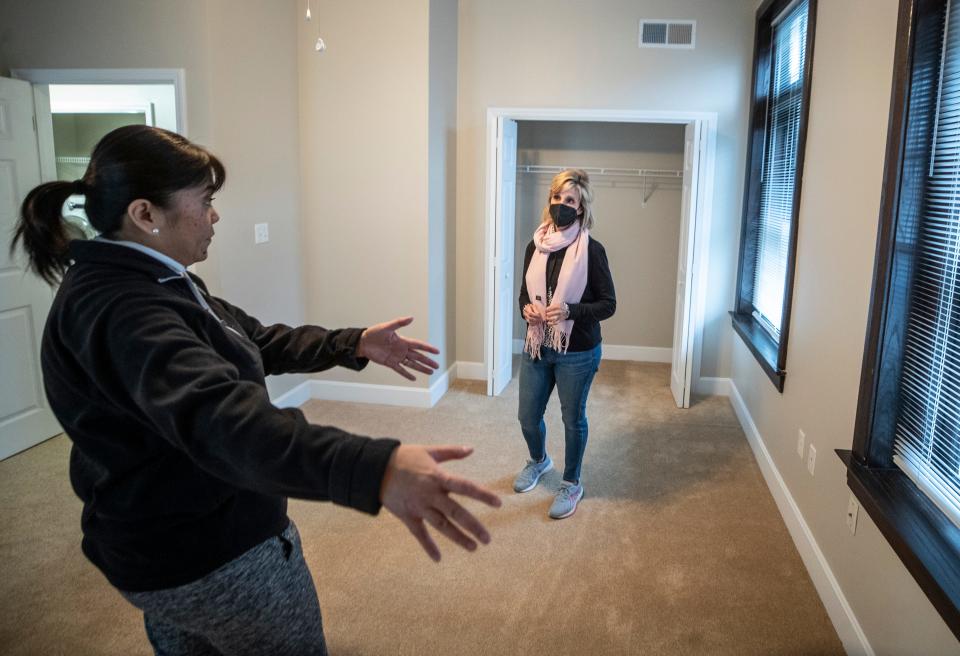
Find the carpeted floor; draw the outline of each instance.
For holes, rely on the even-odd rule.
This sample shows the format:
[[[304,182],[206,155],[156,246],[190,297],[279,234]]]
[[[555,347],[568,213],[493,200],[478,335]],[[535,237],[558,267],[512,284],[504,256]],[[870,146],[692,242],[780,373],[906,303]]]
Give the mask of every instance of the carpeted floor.
[[[516,419],[517,380],[498,398],[485,397],[482,383],[460,381],[430,410],[312,401],[303,407],[309,419],[372,435],[392,435],[409,442],[472,444],[477,453],[449,468],[491,486],[505,501],[498,511],[467,502],[491,531],[494,542],[471,555],[438,537],[444,556],[440,565],[429,560],[399,521],[386,513],[374,518],[331,505],[295,501],[290,504],[318,587],[330,651],[335,656],[406,655],[657,654],[843,654],[843,649],[784,526],[726,398],[699,398],[690,410],[675,409],[668,386],[669,365],[604,361],[589,400],[591,434],[582,472],[586,495],[574,517],[553,521],[546,514],[560,477],[555,470],[531,493],[514,495],[510,484],[527,457]],[[150,654],[139,617],[83,558],[79,550],[79,504],[69,488],[66,464],[69,442],[60,436],[0,464],[0,654]],[[548,411],[548,449],[556,463],[563,461],[562,426],[555,397]]]

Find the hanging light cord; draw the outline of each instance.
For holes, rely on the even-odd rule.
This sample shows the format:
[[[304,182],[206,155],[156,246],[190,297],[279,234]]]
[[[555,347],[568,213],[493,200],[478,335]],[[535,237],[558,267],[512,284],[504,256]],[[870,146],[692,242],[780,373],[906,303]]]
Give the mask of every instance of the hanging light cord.
[[[317,28],[317,38],[314,47],[315,51],[322,52],[326,50],[326,45],[319,33],[320,26],[318,21]],[[305,17],[307,22],[312,21],[312,16],[310,0],[306,0],[306,12]]]

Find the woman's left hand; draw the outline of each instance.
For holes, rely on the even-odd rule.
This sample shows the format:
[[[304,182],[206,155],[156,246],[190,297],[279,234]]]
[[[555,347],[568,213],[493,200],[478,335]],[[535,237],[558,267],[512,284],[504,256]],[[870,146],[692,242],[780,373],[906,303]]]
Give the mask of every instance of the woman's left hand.
[[[549,325],[555,325],[569,317],[569,312],[565,303],[560,305],[552,305],[546,308],[545,315],[546,313],[546,320]]]
[[[367,358],[372,361],[392,369],[405,378],[411,381],[417,379],[407,368],[429,375],[439,367],[438,363],[423,353],[439,354],[439,349],[425,342],[400,336],[396,330],[412,323],[414,317],[403,317],[369,327],[363,331],[357,350],[357,356]]]

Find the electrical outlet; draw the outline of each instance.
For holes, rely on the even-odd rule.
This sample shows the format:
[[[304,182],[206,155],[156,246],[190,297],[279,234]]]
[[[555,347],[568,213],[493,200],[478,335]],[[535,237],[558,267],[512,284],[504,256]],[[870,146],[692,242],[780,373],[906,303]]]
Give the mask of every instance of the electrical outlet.
[[[811,476],[813,476],[815,471],[816,451],[815,447],[812,443],[809,446],[807,458],[807,468]]]
[[[265,243],[269,241],[268,223],[260,223],[255,225],[255,244]]]
[[[797,453],[801,460],[803,459],[805,443],[805,432],[801,429],[798,430],[797,449]]]
[[[848,503],[846,518],[846,522],[851,534],[855,535],[856,532],[859,504],[853,494],[851,494]]]

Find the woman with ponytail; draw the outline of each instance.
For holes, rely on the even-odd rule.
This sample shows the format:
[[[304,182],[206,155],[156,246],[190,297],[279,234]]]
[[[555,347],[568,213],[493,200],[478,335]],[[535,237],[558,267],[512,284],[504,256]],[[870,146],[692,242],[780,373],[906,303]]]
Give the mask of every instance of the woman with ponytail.
[[[553,389],[557,387],[565,433],[565,464],[562,482],[548,513],[551,518],[561,519],[574,514],[585,491],[579,477],[588,435],[586,405],[588,393],[601,359],[601,334],[599,322],[613,315],[616,308],[615,290],[605,250],[589,233],[594,223],[592,208],[593,195],[587,172],[571,168],[558,174],[552,180],[540,224],[526,250],[519,304],[527,329],[519,376],[519,420],[530,458],[515,480],[514,490],[521,493],[531,491],[553,464],[546,452],[546,427],[543,417]]]
[[[286,517],[287,497],[329,501],[375,515],[383,505],[402,520],[432,559],[441,557],[424,521],[467,550],[490,539],[482,524],[450,495],[452,491],[497,507],[499,499],[486,488],[441,470],[440,461],[469,456],[469,447],[426,447],[353,435],[333,427],[309,424],[299,410],[274,408],[265,389],[265,375],[323,370],[338,365],[360,370],[371,360],[413,380],[412,371],[430,375],[438,365],[428,355],[436,348],[395,332],[413,320],[408,317],[361,329],[327,330],[317,326],[264,325],[237,307],[213,295],[187,267],[206,258],[219,217],[211,202],[225,181],[225,168],[214,155],[177,134],[146,126],[126,126],[109,133],[97,144],[82,180],[41,184],[25,197],[11,247],[25,249],[33,272],[52,284],[60,283],[44,331],[41,353],[45,390],[51,407],[72,442],[70,480],[84,505],[82,550],[129,602],[143,611],[147,634],[157,654],[326,654],[319,603],[294,524]],[[65,202],[72,195],[83,195],[86,220],[61,216]]]

